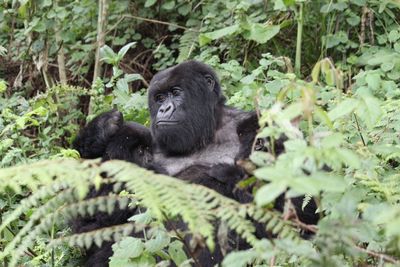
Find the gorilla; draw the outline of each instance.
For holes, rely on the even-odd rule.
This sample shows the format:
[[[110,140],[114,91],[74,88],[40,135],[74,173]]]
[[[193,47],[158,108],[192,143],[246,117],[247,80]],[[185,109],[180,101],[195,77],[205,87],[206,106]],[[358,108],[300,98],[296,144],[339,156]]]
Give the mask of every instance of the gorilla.
[[[217,76],[211,67],[198,61],[187,61],[159,72],[152,78],[148,91],[148,102],[151,119],[150,129],[136,123],[124,121],[121,113],[115,110],[101,114],[82,129],[74,142],[74,148],[78,150],[83,158],[96,158],[101,157],[105,160],[114,159],[126,160],[148,169],[194,183],[206,186],[226,196],[243,203],[252,201],[252,193],[236,189],[236,184],[246,176],[244,169],[237,164],[238,160],[246,159],[251,152],[258,128],[258,120],[255,112],[247,112],[227,106]],[[78,220],[75,228],[77,233],[124,222],[132,215],[132,211],[117,211],[118,215],[108,216],[100,214],[95,217]],[[101,248],[92,248],[87,253],[87,266],[107,266],[108,258],[112,253],[110,244],[106,244]],[[197,260],[204,266],[212,266],[221,261],[222,256],[217,250],[212,257],[202,256]],[[314,205],[308,205],[305,210],[297,209],[301,220],[301,213],[307,213],[305,223],[315,223],[317,219]],[[108,193],[111,188],[101,188],[99,192],[94,192],[91,196]],[[296,206],[301,207],[301,201],[297,202]]]

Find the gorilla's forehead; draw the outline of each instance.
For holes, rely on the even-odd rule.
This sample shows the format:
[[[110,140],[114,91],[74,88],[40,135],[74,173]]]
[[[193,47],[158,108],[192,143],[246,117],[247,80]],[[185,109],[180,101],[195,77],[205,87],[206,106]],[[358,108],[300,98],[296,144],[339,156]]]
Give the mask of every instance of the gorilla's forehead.
[[[204,77],[204,75],[208,74],[213,76],[216,81],[217,79],[216,75],[211,67],[203,63],[196,61],[187,61],[161,71],[156,74],[151,81],[150,84],[149,92],[152,93],[170,89],[172,87],[185,85]]]

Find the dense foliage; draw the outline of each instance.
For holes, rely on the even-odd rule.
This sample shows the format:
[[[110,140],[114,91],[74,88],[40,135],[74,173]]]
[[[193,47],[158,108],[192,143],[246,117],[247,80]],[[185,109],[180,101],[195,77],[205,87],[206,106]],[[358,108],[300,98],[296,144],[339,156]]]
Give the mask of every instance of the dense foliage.
[[[183,267],[191,264],[190,255],[185,255],[179,235],[166,229],[162,223],[180,217],[187,223],[191,232],[202,237],[206,245],[212,248],[213,221],[220,218],[222,227],[234,230],[251,244],[252,249],[227,254],[223,266],[272,265],[328,266],[395,266],[400,264],[400,115],[396,111],[400,104],[400,3],[395,0],[273,0],[255,1],[101,0],[97,1],[39,0],[0,0],[0,245],[1,265],[63,266],[76,264],[81,253],[78,248],[112,239],[116,241],[110,266],[153,266],[158,259],[160,266],[168,266],[169,261]],[[276,139],[283,134],[287,136],[284,153],[253,152],[249,162],[242,163],[253,176],[237,186],[254,185],[255,203],[241,205],[208,189],[149,172],[123,162],[78,161],[79,155],[70,145],[81,125],[101,112],[116,107],[130,120],[148,124],[146,89],[153,73],[187,59],[198,59],[214,67],[219,75],[229,104],[242,109],[258,111],[261,128],[257,137]],[[66,224],[67,219],[78,215],[111,210],[117,204],[121,207],[143,207],[144,212],[131,218],[126,224],[81,235],[72,235]],[[296,217],[289,197],[304,195],[304,207],[315,197],[322,218],[317,225],[304,225]],[[89,187],[111,182],[127,182],[125,191],[115,185],[114,194],[84,201]],[[278,238],[257,240],[250,219],[260,222]],[[286,197],[285,209],[281,214],[270,207],[282,192]],[[144,225],[149,232],[144,238],[126,237],[132,229],[142,231]],[[300,239],[298,233],[306,230],[313,233],[309,239]],[[109,178],[101,179],[99,174],[106,170]]]

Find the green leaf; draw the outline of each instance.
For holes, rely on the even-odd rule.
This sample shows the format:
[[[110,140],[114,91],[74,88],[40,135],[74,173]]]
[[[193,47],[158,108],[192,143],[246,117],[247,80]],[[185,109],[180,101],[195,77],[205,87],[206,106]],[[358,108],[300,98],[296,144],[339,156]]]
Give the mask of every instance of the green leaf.
[[[327,148],[333,148],[338,147],[343,143],[344,139],[344,138],[343,134],[339,133],[334,133],[324,138],[321,143],[322,147]]]
[[[389,32],[389,36],[388,37],[390,42],[394,43],[395,42],[400,38],[400,34],[399,31],[395,30],[392,30]]]
[[[155,253],[162,250],[164,248],[170,243],[170,238],[168,234],[165,231],[161,230],[157,230],[154,235],[152,239],[148,240],[145,244],[146,250],[147,251],[151,253]]]
[[[340,156],[345,164],[355,169],[356,169],[360,168],[361,164],[361,162],[358,156],[352,151],[348,149],[342,148],[338,148],[336,151]]]
[[[379,73],[375,72],[376,73],[368,73],[365,78],[367,83],[370,88],[374,90],[378,90],[380,87],[381,82],[381,78]]]
[[[157,1],[158,0],[146,0],[145,5],[146,8],[149,7],[153,6]]]
[[[254,171],[254,173],[257,178],[267,181],[277,181],[284,180],[291,176],[287,168],[283,170],[272,167],[263,167],[258,169]]]
[[[258,23],[254,23],[250,25],[250,31],[243,35],[246,39],[253,40],[257,42],[262,44],[265,43],[279,33],[280,29],[280,25],[265,25]]]
[[[107,62],[109,64],[110,64],[114,65],[116,62],[117,55],[109,46],[105,45],[104,46],[100,48],[100,60]]]
[[[321,108],[317,106],[315,106],[314,109],[315,114],[317,118],[331,129],[333,128],[333,124],[329,117],[327,112]]]
[[[286,6],[283,1],[284,0],[275,0],[274,3],[274,10],[286,11]]]
[[[283,180],[279,181],[275,181],[261,187],[256,193],[255,198],[255,202],[259,205],[264,205],[270,203],[274,200],[280,195],[284,192],[286,191],[287,186],[287,182]]]
[[[6,91],[7,87],[7,83],[3,80],[0,79],[0,93],[2,93]]]
[[[362,96],[362,100],[358,106],[356,111],[359,116],[366,124],[369,129],[373,128],[378,120],[382,114],[382,111],[380,106],[381,104],[379,100],[371,95],[365,94],[363,95]]]
[[[343,178],[343,177],[330,174],[326,173],[319,172],[313,174],[309,176],[305,176],[291,180],[290,185],[291,189],[288,193],[288,197],[294,197],[300,195],[309,194],[314,196],[318,195],[321,191],[328,192],[342,192],[346,189],[347,185]]]
[[[318,61],[315,65],[312,70],[311,76],[314,83],[318,82],[321,69],[321,61]]]
[[[334,121],[339,118],[343,116],[347,115],[355,110],[359,102],[359,101],[355,99],[350,98],[341,102],[332,110],[328,112],[328,115],[331,121]]]
[[[175,240],[169,244],[168,251],[168,253],[172,259],[174,263],[178,266],[184,262],[188,259],[187,256],[184,251],[182,242]]]
[[[133,42],[129,43],[124,46],[119,50],[118,55],[121,60],[125,55],[129,49],[130,48],[136,44],[136,42]]]
[[[175,6],[175,2],[174,0],[170,0],[168,1],[163,1],[163,3],[161,7],[166,10],[172,10]]]
[[[144,80],[143,77],[139,74],[126,74],[124,78],[128,83],[133,81],[140,80]]]
[[[239,28],[239,24],[234,24],[234,25],[223,28],[215,31],[202,34],[199,35],[199,40],[200,46],[206,45],[207,44],[213,40],[216,40],[221,38],[232,34],[238,31],[240,27]]]
[[[387,72],[393,69],[395,65],[393,62],[385,62],[381,64],[381,69],[386,72]]]
[[[120,241],[113,245],[112,246],[113,251],[114,253],[112,257],[115,258],[134,258],[138,257],[143,253],[144,249],[144,245],[142,241],[138,238],[136,238],[128,236],[124,238]]]

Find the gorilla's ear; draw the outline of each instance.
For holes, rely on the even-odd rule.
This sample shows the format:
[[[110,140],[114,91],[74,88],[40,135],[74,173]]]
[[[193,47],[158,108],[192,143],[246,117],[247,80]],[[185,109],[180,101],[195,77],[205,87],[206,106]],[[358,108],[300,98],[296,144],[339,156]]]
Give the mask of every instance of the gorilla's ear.
[[[208,89],[211,91],[214,91],[215,83],[215,81],[213,77],[211,76],[213,75],[207,74],[206,73],[205,78],[207,82]]]

